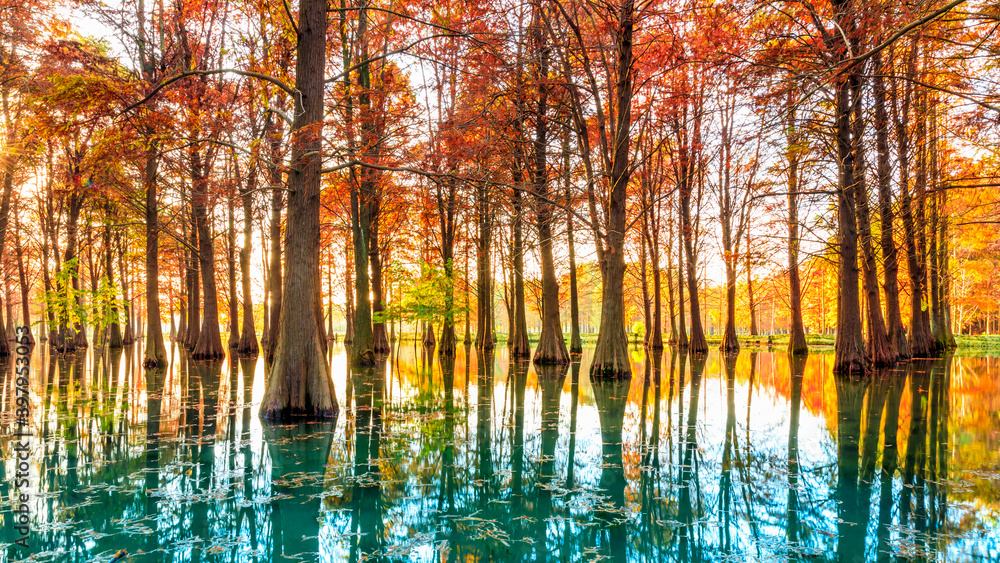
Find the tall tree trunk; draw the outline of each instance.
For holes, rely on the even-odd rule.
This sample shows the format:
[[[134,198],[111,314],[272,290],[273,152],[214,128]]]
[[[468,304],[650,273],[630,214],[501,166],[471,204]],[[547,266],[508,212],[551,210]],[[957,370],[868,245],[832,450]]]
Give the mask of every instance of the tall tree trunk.
[[[835,373],[864,373],[867,369],[867,365],[862,331],[859,286],[857,213],[855,199],[856,186],[851,116],[852,110],[850,81],[848,77],[838,77],[834,97],[836,154],[838,166],[837,210],[839,233],[838,247],[839,257],[838,283],[839,291],[834,369]],[[839,13],[841,21],[845,18],[844,13]]]
[[[92,321],[93,331],[92,340],[95,347],[103,347],[104,343],[103,335],[104,331],[100,325],[102,321],[98,307],[98,301],[94,296],[98,295],[100,277],[94,261],[94,236],[93,219],[92,214],[89,214],[86,224],[87,236],[87,249],[88,271],[91,295],[91,307],[90,312]]]
[[[652,324],[651,313],[651,298],[649,288],[648,262],[646,238],[643,233],[640,236],[640,265],[639,263],[642,306],[643,312],[643,345],[648,348],[650,345]],[[645,230],[645,224],[642,229]],[[641,213],[645,215],[645,211]]]
[[[371,277],[372,313],[373,350],[377,355],[387,354],[391,351],[387,337],[385,320],[381,316],[385,308],[385,302],[383,280],[383,269],[379,235],[379,197],[372,187],[370,195],[374,197],[376,201],[371,205],[372,209],[369,213],[371,220],[369,246],[369,260]]]
[[[178,269],[179,271],[179,279],[182,283],[179,299],[178,328],[174,341],[182,344],[186,343],[187,333],[188,310],[187,309],[189,282],[189,274],[188,269],[189,263],[188,250],[186,246],[180,245],[180,252]],[[181,220],[181,239],[186,241],[188,239],[187,232],[187,225],[185,221]]]
[[[571,335],[569,353],[575,355],[582,354],[583,349],[580,331],[579,298],[576,259],[573,212],[566,211],[569,263]],[[571,176],[568,131],[563,138],[563,165],[564,187],[567,207],[571,209],[572,201],[570,192]]]
[[[686,327],[684,289],[685,282],[684,275],[685,266],[683,245],[684,241],[683,232],[678,232],[677,237],[677,258],[678,256],[677,271],[678,303],[678,321],[679,327],[678,332],[677,347],[682,350],[687,350],[690,344]]]
[[[320,232],[320,189],[321,183],[323,102],[327,16],[326,2],[319,0],[302,0],[299,5],[296,80],[295,120],[292,126],[292,157],[288,177],[289,191],[287,235],[285,241],[287,269],[282,292],[284,296],[277,335],[278,340],[261,407],[261,417],[271,420],[287,420],[295,416],[320,417],[336,417],[339,411],[332,382],[319,340],[319,330],[322,320],[316,318],[316,284],[318,280]]]
[[[653,324],[650,347],[655,350],[663,350],[662,325],[662,291],[659,242],[657,234],[659,229],[653,231],[653,235],[650,246],[653,277]]]
[[[633,55],[633,31],[635,16],[635,5],[633,0],[625,0],[619,9],[617,43],[615,98],[617,114],[611,163],[606,240],[598,242],[605,245],[600,262],[602,277],[601,317],[598,337],[590,372],[592,377],[598,375],[613,377],[631,377],[631,363],[628,353],[623,296],[625,267],[624,241],[627,224],[627,191],[630,178],[630,150]]]
[[[168,338],[171,342],[175,341],[176,335],[176,327],[174,301],[174,296],[172,284],[173,280],[171,276],[168,280],[168,315],[170,319],[170,326]]]
[[[914,183],[915,195],[914,221],[916,237],[916,252],[920,266],[919,273],[923,299],[920,315],[920,321],[927,336],[930,356],[937,352],[930,320],[933,296],[929,283],[928,250],[927,234],[929,229],[927,214],[927,187],[929,179],[929,139],[927,123],[929,118],[928,103],[929,92],[925,89],[919,88],[917,98],[917,120],[915,133],[917,150],[917,169]],[[924,54],[922,77],[926,75],[926,50]]]
[[[740,346],[736,333],[735,318],[737,273],[739,233],[734,231],[733,223],[735,214],[731,176],[732,152],[731,130],[733,117],[732,102],[727,98],[721,115],[722,123],[720,157],[720,176],[719,180],[720,200],[720,217],[722,236],[723,258],[726,274],[726,323],[720,348],[724,353],[731,354],[738,353]]]
[[[538,96],[535,113],[534,164],[532,172],[532,180],[536,201],[539,252],[541,259],[542,293],[542,322],[540,335],[533,359],[534,364],[569,364],[569,358],[562,332],[559,303],[559,289],[556,277],[552,246],[552,232],[551,225],[552,215],[551,204],[548,200],[547,155],[546,145],[547,141],[548,68],[549,48],[545,43],[540,5],[536,5],[533,28],[534,41],[538,50],[539,64],[536,75]]]
[[[457,342],[454,325],[454,272],[455,206],[455,188],[452,184],[448,189],[449,193],[448,202],[442,207],[439,202],[439,209],[444,211],[440,216],[442,232],[441,247],[441,253],[444,266],[445,288],[445,308],[441,331],[441,336],[438,346],[438,352],[442,357],[453,359],[457,351]]]
[[[200,262],[199,231],[193,210],[189,223],[190,233],[189,246],[190,244],[187,272],[188,314],[187,325],[187,332],[184,345],[189,349],[193,349],[199,340],[201,328],[200,309]]]
[[[673,218],[673,206],[668,204],[668,232],[666,248],[667,266],[666,264],[667,298],[671,329],[669,340],[670,345],[677,345],[679,338],[678,334],[677,315],[677,309],[675,300],[674,285],[674,276],[675,270],[673,261],[674,251],[673,239],[674,241],[675,226]]]
[[[370,233],[369,207],[360,201],[358,190],[352,190],[351,202],[352,208],[352,228],[354,244],[354,261],[355,293],[351,364],[358,365],[375,365],[374,341],[372,323],[371,304],[369,298],[369,268],[368,237]]]
[[[795,112],[793,104],[788,112],[787,140],[786,150],[789,167],[788,188],[788,246],[787,244],[790,289],[790,313],[791,319],[788,352],[793,355],[807,354],[808,350],[805,338],[802,314],[801,288],[798,256],[799,244],[798,197],[798,169],[800,160],[799,133],[795,119]],[[790,105],[793,100],[790,92]]]
[[[898,259],[894,235],[895,231],[893,218],[891,181],[892,177],[889,144],[889,123],[886,102],[885,74],[888,70],[882,65],[881,52],[876,52],[872,59],[875,69],[873,76],[874,114],[874,125],[876,132],[877,168],[879,196],[880,234],[883,262],[883,290],[885,297],[886,326],[890,347],[896,358],[908,358],[910,353],[905,330],[903,326],[899,302],[898,273]]]
[[[913,203],[909,187],[910,139],[909,127],[912,96],[912,83],[916,78],[915,68],[918,49],[917,40],[913,40],[907,62],[907,76],[904,82],[902,97],[893,96],[900,106],[895,116],[898,147],[898,161],[900,165],[900,209],[904,230],[911,298],[910,302],[911,308],[909,336],[909,348],[912,357],[929,357],[932,351],[932,345],[929,327],[924,323],[923,309],[925,305],[925,288],[923,282],[921,256],[918,251],[916,228],[913,210]],[[894,90],[896,90],[898,81],[894,81]]]
[[[692,354],[704,354],[709,351],[702,324],[696,271],[697,257],[695,253],[690,207],[692,185],[688,182],[681,188],[680,204],[681,226],[683,238],[686,271],[690,309],[691,332],[688,346]]]
[[[24,249],[21,242],[20,223],[18,219],[17,224],[17,231],[14,238],[16,247],[16,253],[22,312],[22,324],[25,328],[19,341],[20,344],[24,344],[30,346],[34,346],[35,340],[31,330],[29,299],[29,290],[24,262]]]
[[[943,214],[941,221],[939,250],[941,254],[940,262],[942,271],[941,278],[941,305],[944,318],[945,341],[947,349],[955,349],[957,345],[954,334],[952,330],[951,303],[950,299],[951,293],[951,285],[950,260],[948,226],[949,223],[947,214]]]
[[[0,195],[0,257],[5,257],[5,244],[10,214],[10,203],[12,198],[15,169],[15,159],[12,151],[5,150],[2,157],[3,166],[0,172],[2,176],[2,195]],[[9,344],[6,338],[0,338],[0,357],[11,356]],[[10,120],[6,120],[7,145],[3,148],[9,149],[13,136],[13,131],[9,128]],[[9,94],[9,87],[5,82],[2,92],[3,98],[6,105]],[[51,175],[51,154],[49,160],[50,164],[49,169]],[[2,319],[0,319],[0,326],[2,326]]]
[[[931,183],[930,200],[930,232],[928,253],[929,257],[930,267],[931,323],[932,334],[936,352],[943,352],[947,346],[946,330],[944,324],[941,295],[941,266],[939,244],[941,229],[941,207],[944,200],[945,192],[941,190],[938,142],[937,111],[937,99],[932,99],[929,103],[928,119],[930,123],[929,147],[930,155],[930,179]]]
[[[134,329],[132,324],[134,316],[134,305],[129,298],[129,279],[126,274],[125,262],[124,261],[125,247],[122,241],[122,236],[119,232],[116,237],[116,242],[118,249],[117,255],[119,270],[119,275],[121,280],[123,301],[127,304],[124,308],[125,316],[125,326],[122,340],[124,345],[130,345],[135,343],[135,336]]]
[[[333,318],[334,301],[333,298],[334,290],[332,280],[332,271],[333,269],[332,258],[327,267],[327,295],[328,299],[327,304],[327,339],[335,339],[334,333]]]
[[[750,336],[758,336],[757,313],[757,304],[755,298],[753,283],[751,252],[750,249],[751,236],[749,227],[745,229],[746,237],[746,247],[744,251],[746,272],[750,322]]]
[[[104,247],[104,270],[110,287],[115,288],[114,276],[111,227],[105,223],[102,242]],[[121,348],[123,344],[123,337],[120,326],[117,302],[112,302],[113,317],[110,321],[108,329],[108,346],[113,349]],[[157,357],[156,342],[150,342],[147,334],[147,345],[143,365],[149,367],[159,366],[160,361],[166,361],[166,355],[165,344],[163,348],[163,358]],[[155,323],[150,322],[152,332]],[[151,357],[152,361],[146,359]]]
[[[282,305],[283,290],[282,269],[282,231],[281,218],[284,205],[284,193],[282,183],[281,172],[275,163],[271,166],[270,181],[272,186],[269,226],[269,238],[268,291],[270,299],[267,326],[262,340],[267,350],[267,361],[272,360],[276,343]],[[271,126],[272,146],[272,159],[279,157],[282,132],[279,123]]]
[[[476,188],[476,198],[478,229],[477,246],[477,277],[476,281],[477,309],[476,347],[480,350],[489,351],[495,347],[493,333],[495,324],[492,288],[492,274],[491,255],[492,229],[493,223],[488,188],[485,182],[479,182]]]
[[[354,311],[354,287],[352,274],[353,270],[352,258],[352,247],[349,243],[345,248],[345,333],[344,340],[345,344],[352,344],[354,335],[354,320],[355,316]]]
[[[252,194],[256,187],[256,174],[251,170],[247,183],[246,189],[242,195],[243,216],[244,220],[243,231],[243,247],[240,253],[240,266],[242,282],[243,304],[243,318],[242,329],[238,345],[238,351],[243,354],[254,355],[258,354],[259,350],[255,327],[251,281],[250,262],[252,250]]]
[[[521,191],[519,186],[514,186],[513,251],[513,281],[514,285],[513,298],[513,318],[510,322],[509,340],[510,358],[526,358],[530,356],[530,345],[527,331],[525,298],[524,294],[523,259],[524,255],[522,226],[524,210]]]
[[[81,270],[78,253],[79,219],[84,201],[83,187],[79,185],[79,175],[74,175],[73,181],[74,185],[73,189],[68,197],[66,230],[67,234],[67,244],[64,263],[74,263],[71,283],[75,296],[77,307],[83,309],[83,294],[80,280]],[[87,348],[88,344],[84,322],[74,322],[74,327],[70,328],[73,348]]]
[[[208,207],[207,163],[202,164],[200,155],[195,153],[198,157],[192,163],[193,168],[198,171],[192,186],[192,204],[195,222],[195,227],[198,232],[198,254],[202,285],[204,314],[200,332],[192,353],[193,359],[217,359],[226,356],[221,341],[219,322],[218,297],[215,276],[215,262],[214,241],[210,226]]]
[[[469,276],[469,254],[468,231],[468,227],[466,227],[466,239],[464,245],[464,281],[463,285],[465,326],[463,342],[466,347],[470,346],[472,342],[471,329],[470,289]],[[468,356],[469,350],[466,350]]]
[[[351,361],[355,365],[374,365],[376,352],[375,332],[372,323],[372,307],[369,295],[371,286],[369,269],[371,245],[378,242],[373,240],[372,226],[377,209],[375,200],[375,185],[371,170],[367,168],[351,167],[351,198],[352,230],[354,245],[355,269],[354,273],[356,282],[354,332]],[[369,91],[370,79],[368,56],[368,18],[366,5],[358,12],[357,37],[360,44],[360,59],[357,70],[359,94],[361,141],[364,158],[372,157],[370,143],[375,144]],[[353,130],[353,113],[348,113],[349,130]],[[352,100],[347,103],[349,112],[353,110]],[[351,137],[349,144],[354,152],[354,143]]]
[[[229,332],[227,344],[228,348],[237,348],[239,341],[239,329],[238,316],[239,302],[237,294],[236,281],[235,220],[235,198],[230,198],[228,204],[227,256],[227,264],[229,288]]]
[[[858,71],[851,74],[852,112],[852,140],[854,153],[853,172],[855,185],[854,192],[857,214],[858,228],[862,245],[862,261],[863,283],[867,308],[866,322],[868,335],[866,350],[868,358],[874,366],[887,366],[893,364],[896,355],[892,348],[885,326],[881,308],[876,258],[872,239],[868,189],[865,174],[863,91],[863,85]]]

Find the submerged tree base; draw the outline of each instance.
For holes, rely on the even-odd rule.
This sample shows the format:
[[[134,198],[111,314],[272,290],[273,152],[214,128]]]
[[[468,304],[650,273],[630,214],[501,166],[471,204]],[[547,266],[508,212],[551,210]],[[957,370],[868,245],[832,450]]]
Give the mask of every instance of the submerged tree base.
[[[631,378],[631,362],[625,337],[623,332],[621,339],[617,341],[599,336],[590,370],[590,377],[595,378],[624,379]]]
[[[306,345],[291,346],[287,349],[283,349],[286,345],[280,337],[273,364],[267,378],[265,395],[260,408],[260,417],[268,421],[277,422],[306,418],[313,419],[333,418],[339,415],[339,408],[326,362],[321,352],[317,336],[313,335],[311,341]]]

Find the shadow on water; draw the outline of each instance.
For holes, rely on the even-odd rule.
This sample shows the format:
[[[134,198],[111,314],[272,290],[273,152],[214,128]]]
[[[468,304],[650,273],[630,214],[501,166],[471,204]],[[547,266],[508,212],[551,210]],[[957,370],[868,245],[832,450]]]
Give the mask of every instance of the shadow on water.
[[[38,347],[32,356],[31,551],[35,561],[104,562],[122,548],[133,562],[400,561],[615,561],[622,562],[793,561],[870,562],[995,560],[999,537],[995,423],[1000,409],[995,358],[921,359],[862,378],[834,377],[825,356],[791,357],[766,352],[694,357],[671,350],[634,353],[631,380],[588,378],[590,350],[571,365],[537,367],[509,359],[505,350],[485,352],[466,347],[452,360],[406,343],[373,368],[350,369],[346,347],[333,343],[329,361],[344,411],[339,421],[282,425],[261,424],[257,416],[265,367],[255,356],[201,363],[174,349],[170,366],[143,371],[139,349],[93,350],[62,356]],[[12,362],[2,360],[1,445],[10,452],[15,395]],[[9,502],[0,512],[2,551],[18,561]],[[0,494],[13,499],[15,465],[4,461]]]

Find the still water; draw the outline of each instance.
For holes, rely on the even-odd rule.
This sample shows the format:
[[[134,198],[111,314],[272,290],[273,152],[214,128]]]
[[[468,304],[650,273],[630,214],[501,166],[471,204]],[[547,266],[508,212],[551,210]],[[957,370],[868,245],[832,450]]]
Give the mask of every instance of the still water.
[[[792,362],[783,353],[745,352],[730,361],[714,352],[699,360],[667,351],[655,358],[635,349],[632,381],[593,381],[587,376],[590,350],[572,367],[542,369],[510,363],[504,348],[485,358],[465,348],[453,362],[443,362],[406,343],[380,368],[348,372],[344,347],[333,345],[331,360],[341,414],[335,422],[277,426],[263,424],[256,415],[265,377],[262,359],[193,362],[175,348],[170,368],[144,373],[139,349],[58,357],[40,346],[32,354],[30,468],[28,491],[31,526],[28,551],[14,544],[15,462],[12,457],[15,402],[12,362],[3,362],[2,438],[0,561],[102,562],[124,548],[133,562],[400,561],[999,561],[1000,556],[1000,359],[970,356],[916,361],[863,380],[833,377],[831,355],[817,354]]]

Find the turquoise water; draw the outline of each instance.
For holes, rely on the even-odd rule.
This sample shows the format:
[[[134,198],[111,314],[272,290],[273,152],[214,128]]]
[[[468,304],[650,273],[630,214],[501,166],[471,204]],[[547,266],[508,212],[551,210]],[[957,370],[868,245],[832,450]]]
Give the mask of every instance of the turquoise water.
[[[121,549],[135,562],[368,561],[1000,561],[1000,359],[965,357],[916,361],[861,381],[831,375],[832,355],[813,355],[794,365],[783,353],[745,352],[731,362],[714,352],[699,361],[667,351],[654,359],[635,349],[632,381],[593,381],[587,376],[590,350],[572,367],[543,369],[509,362],[504,349],[487,358],[464,348],[452,363],[405,344],[379,368],[348,372],[344,347],[333,345],[330,359],[341,412],[336,421],[282,426],[263,424],[256,415],[265,377],[262,359],[196,363],[176,349],[168,369],[146,372],[139,366],[141,350],[100,351],[58,358],[39,346],[32,356],[29,476],[27,486],[16,489],[14,362],[2,363],[4,378],[0,532],[0,561],[109,561]],[[15,494],[28,492],[31,527],[28,550],[16,545]]]

